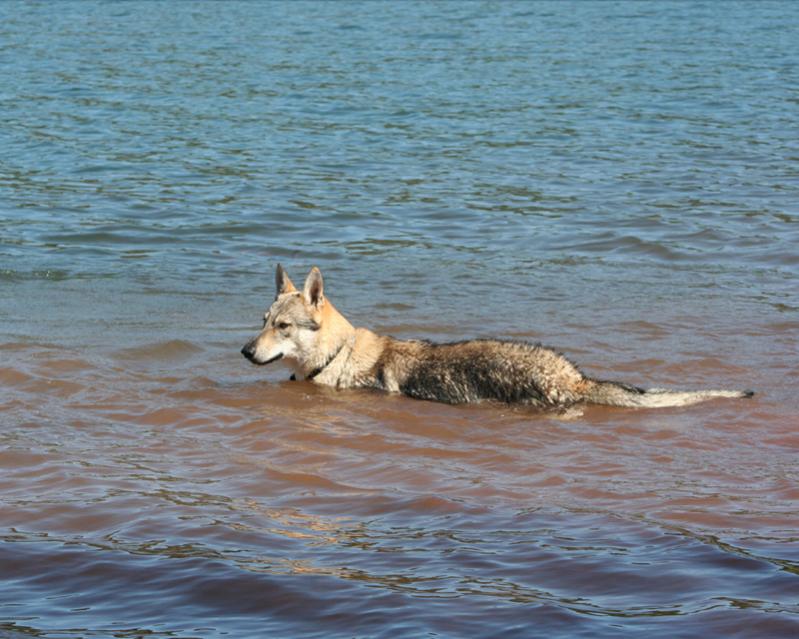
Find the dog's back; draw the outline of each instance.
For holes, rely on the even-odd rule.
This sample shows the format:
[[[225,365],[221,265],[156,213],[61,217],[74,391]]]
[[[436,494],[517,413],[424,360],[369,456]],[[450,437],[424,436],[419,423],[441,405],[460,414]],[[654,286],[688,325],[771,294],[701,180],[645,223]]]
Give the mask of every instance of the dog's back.
[[[563,356],[542,346],[521,342],[493,340],[478,340],[440,344],[426,342],[388,340],[374,370],[375,385],[390,390],[397,390],[415,398],[440,401],[453,404],[490,400],[512,403],[521,403],[544,407],[569,405],[584,400],[588,381],[577,368]]]
[[[400,392],[415,398],[439,401],[453,404],[477,402],[485,400],[525,404],[545,408],[566,407],[579,403],[591,403],[625,407],[663,407],[688,405],[716,397],[751,397],[752,391],[707,390],[703,391],[672,391],[660,389],[646,389],[620,382],[596,380],[586,376],[564,356],[542,345],[516,341],[478,340],[439,344],[421,341],[399,341],[384,337],[383,349],[364,385]]]

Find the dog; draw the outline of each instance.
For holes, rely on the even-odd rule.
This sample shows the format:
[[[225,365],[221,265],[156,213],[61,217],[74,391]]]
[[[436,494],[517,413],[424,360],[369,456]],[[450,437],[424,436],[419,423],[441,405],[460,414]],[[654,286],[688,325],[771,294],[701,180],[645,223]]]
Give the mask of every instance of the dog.
[[[354,328],[324,294],[323,279],[319,268],[313,267],[305,280],[302,292],[296,289],[282,266],[278,264],[276,271],[276,298],[264,317],[263,330],[242,348],[241,353],[254,364],[263,365],[281,361],[293,369],[293,378],[338,388],[368,388],[403,394],[414,398],[456,404],[490,401],[528,405],[544,409],[565,409],[578,404],[597,404],[610,406],[651,408],[684,406],[713,398],[739,398],[753,395],[752,391],[719,390],[675,391],[642,388],[619,382],[596,380],[585,375],[563,355],[542,345],[518,341],[483,339],[440,344],[422,340],[401,340],[379,335],[365,328]]]

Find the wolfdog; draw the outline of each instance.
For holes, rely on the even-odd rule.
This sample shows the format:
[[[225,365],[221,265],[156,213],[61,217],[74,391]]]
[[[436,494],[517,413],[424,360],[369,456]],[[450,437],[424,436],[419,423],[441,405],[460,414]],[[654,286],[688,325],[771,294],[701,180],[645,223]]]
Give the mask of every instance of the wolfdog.
[[[265,315],[261,332],[242,348],[241,353],[254,364],[265,365],[280,360],[294,370],[292,377],[338,388],[371,388],[403,393],[411,397],[454,404],[492,400],[500,402],[525,404],[546,409],[559,409],[587,403],[626,407],[670,407],[687,405],[717,397],[736,398],[752,396],[752,391],[713,390],[693,391],[646,390],[629,384],[593,379],[585,375],[563,355],[541,345],[517,341],[484,339],[438,344],[420,340],[401,340],[379,335],[365,328],[354,328],[324,295],[322,274],[317,267],[312,268],[305,281],[303,291],[297,290],[282,267],[278,264],[276,272],[277,297]]]

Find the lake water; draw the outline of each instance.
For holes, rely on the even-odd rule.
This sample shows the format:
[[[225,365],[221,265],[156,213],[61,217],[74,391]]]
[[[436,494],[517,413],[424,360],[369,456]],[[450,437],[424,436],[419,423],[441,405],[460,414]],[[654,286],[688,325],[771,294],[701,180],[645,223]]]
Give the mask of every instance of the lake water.
[[[799,8],[794,2],[142,3],[4,2],[0,4],[0,590],[0,637],[283,637],[358,638],[481,637],[797,637],[799,633]],[[504,406],[455,407],[368,392],[340,392],[288,380],[284,369],[252,367],[239,353],[274,296],[274,268],[280,261],[300,283],[312,264],[323,269],[327,295],[353,323],[398,336],[445,340],[492,336],[542,341],[565,352],[592,375],[648,386],[756,389],[754,399],[713,401],[688,408],[640,411],[591,407],[571,418]]]

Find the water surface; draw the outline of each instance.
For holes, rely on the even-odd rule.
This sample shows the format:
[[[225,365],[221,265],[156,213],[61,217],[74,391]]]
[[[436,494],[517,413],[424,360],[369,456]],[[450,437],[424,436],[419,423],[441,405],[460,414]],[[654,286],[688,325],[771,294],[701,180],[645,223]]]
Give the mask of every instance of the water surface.
[[[0,322],[0,635],[12,637],[621,637],[794,637],[799,631],[799,399],[799,251],[798,11],[791,2],[732,3],[139,3],[4,3],[0,6]],[[561,416],[502,406],[453,407],[360,391],[339,392],[287,381],[286,371],[252,367],[238,354],[272,299],[277,261],[299,282],[313,264],[324,272],[327,294],[354,323],[398,336],[444,340],[491,336],[541,341],[564,351],[590,374],[648,386],[755,388],[756,398],[655,412],[588,407],[582,415]]]

